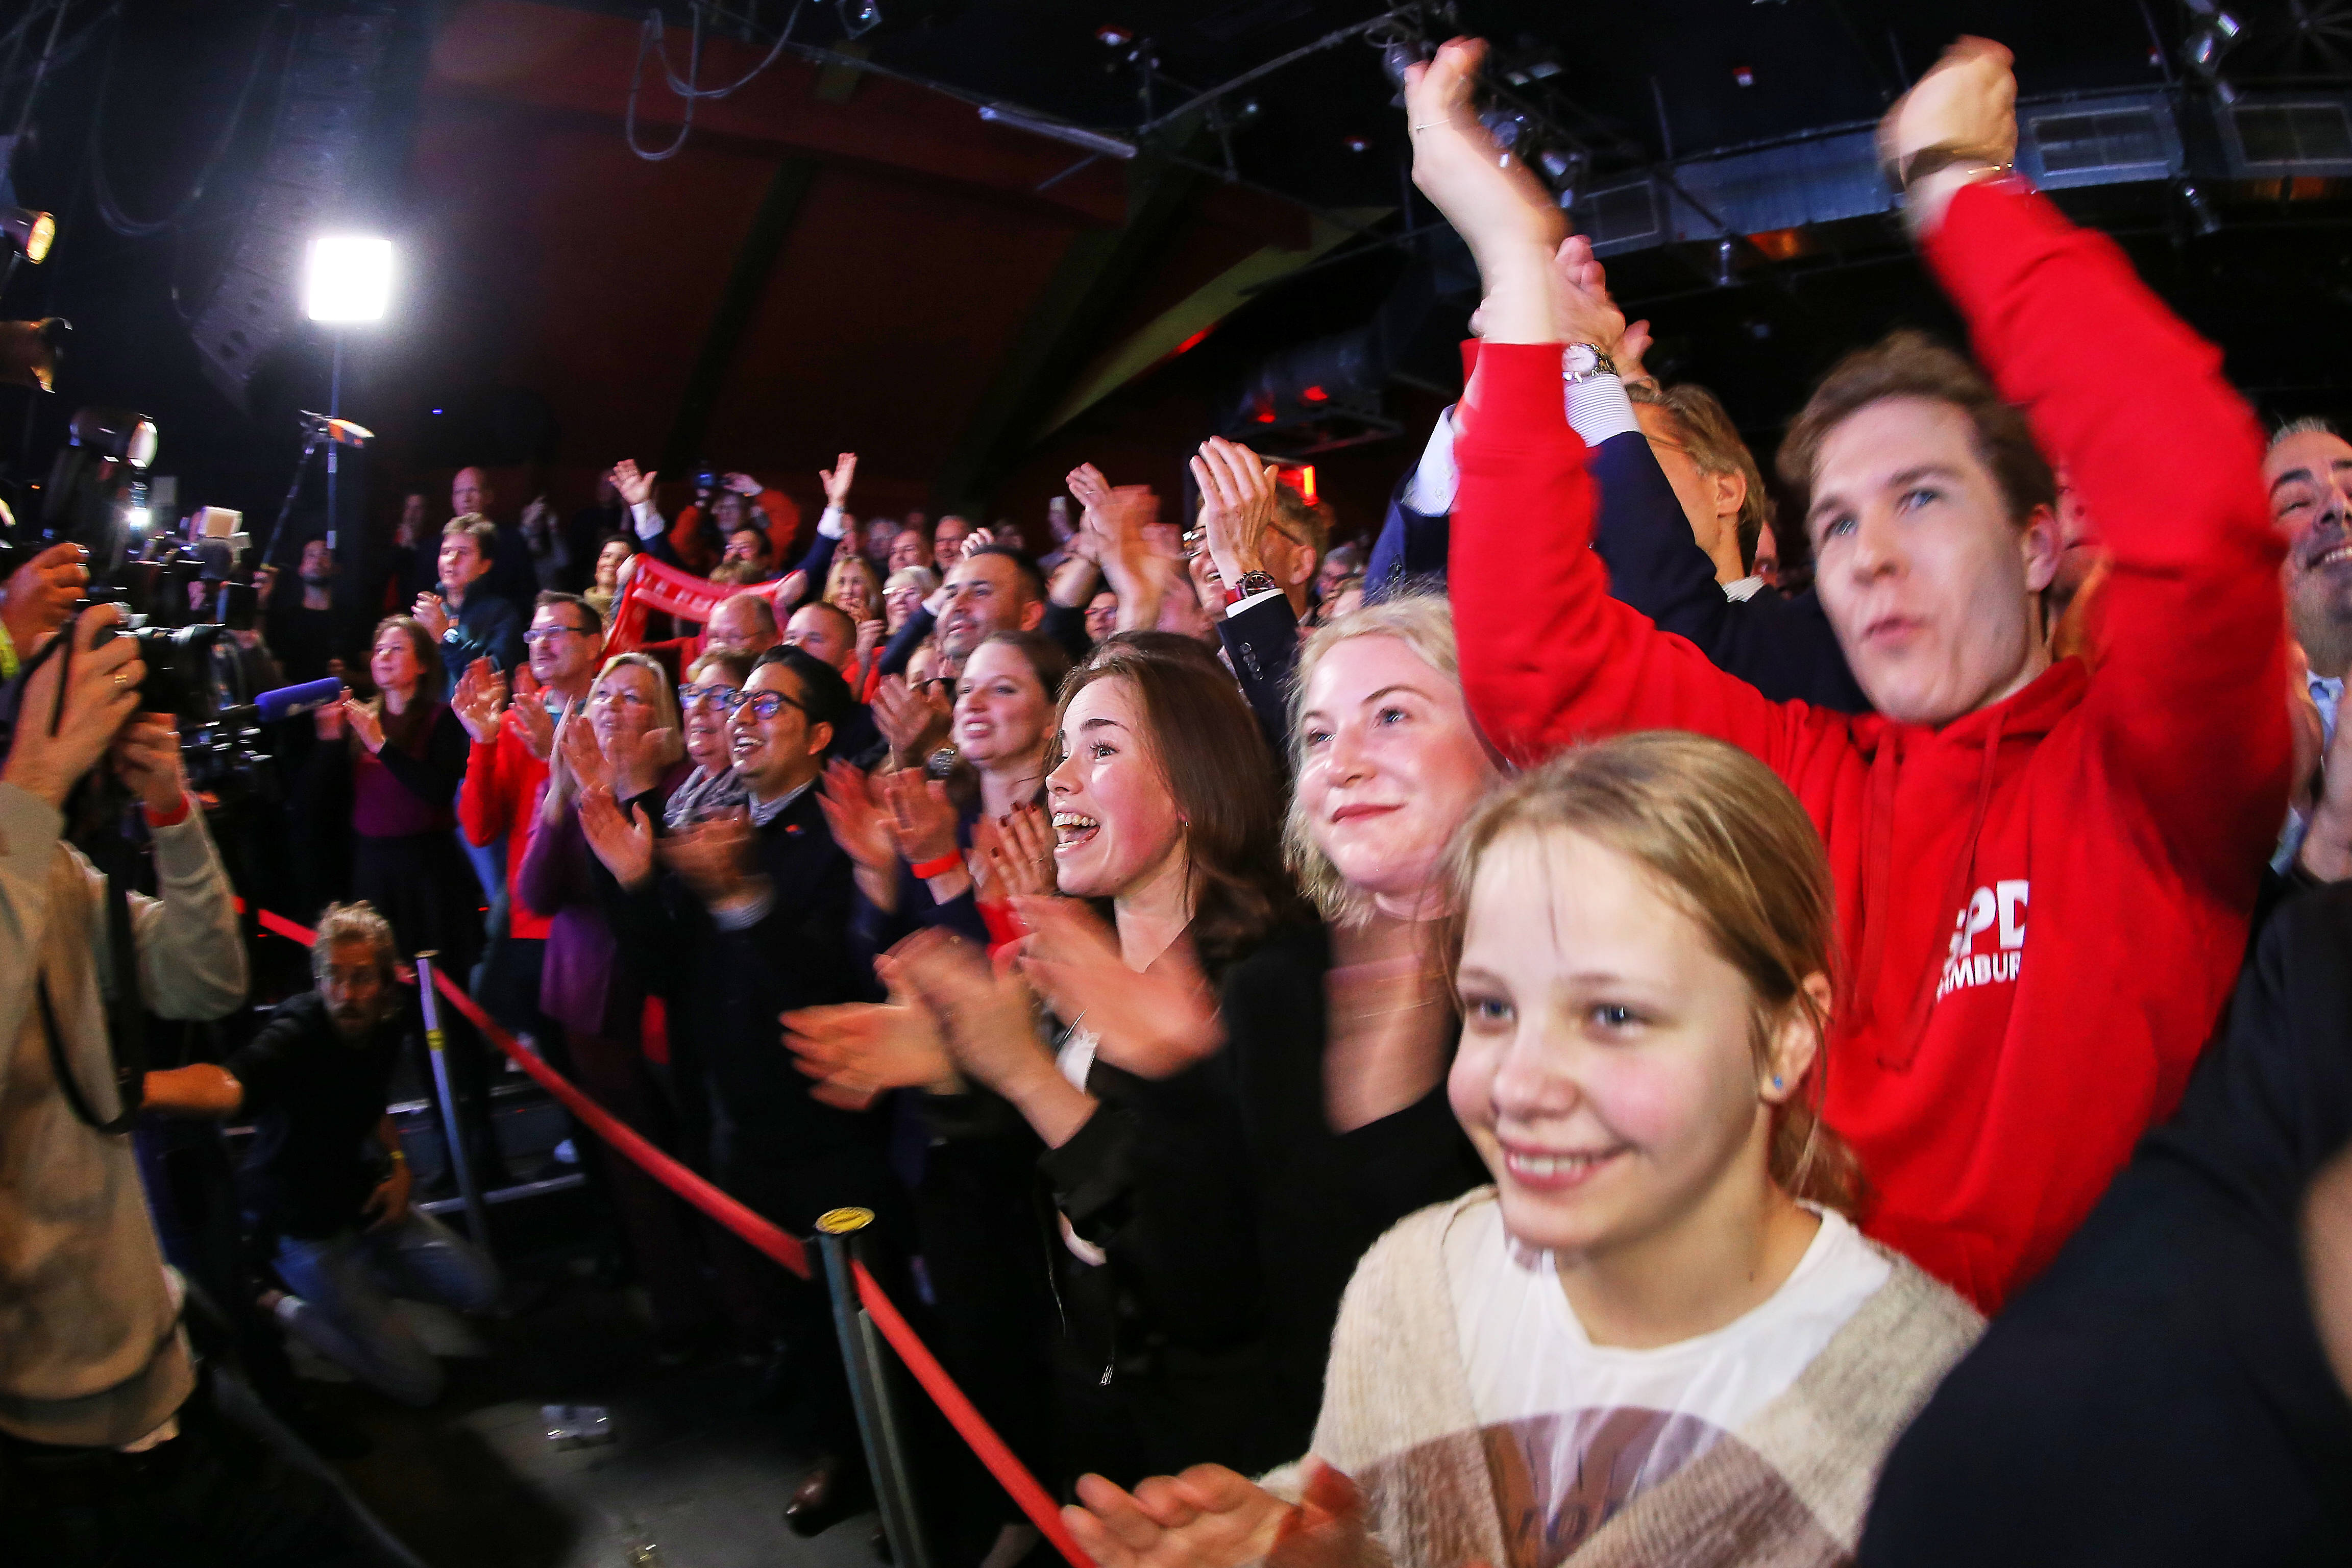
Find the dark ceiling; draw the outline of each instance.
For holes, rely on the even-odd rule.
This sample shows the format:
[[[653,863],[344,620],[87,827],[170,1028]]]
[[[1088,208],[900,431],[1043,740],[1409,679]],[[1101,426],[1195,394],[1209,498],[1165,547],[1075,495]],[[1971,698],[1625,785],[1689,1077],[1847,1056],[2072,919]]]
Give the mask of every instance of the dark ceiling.
[[[814,469],[845,445],[866,453],[869,506],[979,500],[1026,513],[1084,457],[1176,489],[1182,449],[1229,417],[1236,384],[1274,353],[1392,315],[1404,342],[1380,416],[1397,435],[1323,459],[1345,507],[1370,510],[1445,393],[1471,290],[1449,235],[1398,237],[1434,220],[1403,179],[1408,148],[1371,34],[1308,46],[1384,13],[1368,1],[870,0],[880,22],[851,39],[862,0],[735,0],[706,7],[700,87],[744,76],[789,20],[795,47],[734,96],[701,104],[676,157],[646,162],[624,136],[634,72],[640,146],[677,137],[679,105],[641,58],[644,5],[541,0],[384,0],[398,27],[349,205],[395,235],[405,280],[394,322],[352,340],[344,406],[382,429],[379,476],[435,484],[460,459],[489,458],[520,486],[581,500],[593,470],[622,454],[677,468],[704,453],[814,499]],[[299,326],[240,400],[205,381],[184,324],[249,226],[284,57],[262,33],[271,5],[153,0],[75,0],[12,174],[17,199],[58,212],[62,237],[48,267],[18,271],[0,314],[68,314],[79,332],[58,397],[0,392],[0,451],[37,473],[76,402],[132,400],[158,416],[184,500],[270,508],[294,457],[290,409],[325,397],[324,339]],[[2180,75],[2183,0],[1945,4],[1926,0],[1651,0],[1614,6],[1469,0],[1405,14],[1394,32],[1485,34],[1549,132],[1599,173],[1874,117],[1954,33],[1980,32],[2013,46],[2025,94],[2149,86]],[[2352,329],[2352,211],[2331,185],[2291,204],[2237,203],[2219,234],[2194,233],[2162,186],[2066,198],[2124,241],[2152,282],[2228,351],[2231,372],[2273,413],[2337,407],[2352,398],[2337,345]],[[1889,225],[1864,224],[1789,263],[1751,266],[1720,288],[1705,258],[1661,247],[1612,267],[1622,298],[1656,321],[1667,364],[1717,387],[1765,447],[1823,363],[1895,323],[1951,324]],[[2246,0],[2230,71],[2240,81],[2347,79],[2352,6],[2327,0]],[[978,117],[995,100],[1143,143],[1128,163]],[[94,152],[118,209],[163,216],[208,167],[204,192],[161,234],[126,238],[99,221]],[[0,132],[22,104],[31,58],[0,18]],[[1300,58],[1188,115],[1188,100],[1297,49]],[[687,69],[690,10],[672,0],[667,58]],[[225,142],[229,107],[258,58],[257,101]],[[1154,60],[1148,113],[1138,58]]]

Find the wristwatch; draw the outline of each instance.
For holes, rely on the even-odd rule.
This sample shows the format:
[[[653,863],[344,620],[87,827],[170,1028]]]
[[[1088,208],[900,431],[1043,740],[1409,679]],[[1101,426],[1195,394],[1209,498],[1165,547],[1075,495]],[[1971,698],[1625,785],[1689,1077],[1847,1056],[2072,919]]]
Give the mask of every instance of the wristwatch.
[[[1244,574],[1235,588],[1240,598],[1245,599],[1254,595],[1278,591],[1279,585],[1268,572],[1262,570],[1253,570]]]
[[[1590,342],[1570,343],[1562,352],[1563,380],[1572,384],[1586,381],[1601,374],[1616,375],[1618,369],[1606,351]]]
[[[926,757],[924,771],[928,778],[937,781],[944,781],[951,775],[960,759],[960,752],[954,745],[940,746]]]

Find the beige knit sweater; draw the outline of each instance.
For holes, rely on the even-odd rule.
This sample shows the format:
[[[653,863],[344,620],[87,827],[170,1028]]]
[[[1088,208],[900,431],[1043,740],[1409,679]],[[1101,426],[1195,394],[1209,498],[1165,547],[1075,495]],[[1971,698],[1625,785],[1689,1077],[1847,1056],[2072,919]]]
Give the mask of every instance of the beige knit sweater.
[[[1972,1308],[1898,1256],[1888,1254],[1895,1271],[1783,1395],[1670,1479],[1639,1494],[1566,1560],[1574,1568],[1730,1568],[1731,1564],[1811,1568],[1850,1560],[1885,1453],[1983,1325]],[[1496,1201],[1491,1186],[1410,1215],[1384,1237],[1361,1261],[1342,1300],[1312,1452],[1355,1479],[1366,1494],[1372,1533],[1399,1568],[1459,1568],[1476,1561],[1500,1568],[1538,1568],[1532,1545],[1507,1538],[1465,1375],[1442,1243],[1451,1225],[1477,1205]],[[1286,1468],[1265,1483],[1284,1496],[1297,1496],[1298,1467]]]

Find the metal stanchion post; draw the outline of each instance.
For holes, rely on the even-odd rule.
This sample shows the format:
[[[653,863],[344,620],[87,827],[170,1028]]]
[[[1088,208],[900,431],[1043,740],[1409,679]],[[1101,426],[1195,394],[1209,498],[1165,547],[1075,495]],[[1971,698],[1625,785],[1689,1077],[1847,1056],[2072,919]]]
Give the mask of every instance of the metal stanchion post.
[[[859,1233],[875,1220],[872,1211],[850,1206],[827,1212],[816,1223],[818,1243],[864,1449],[881,1518],[898,1568],[930,1568],[928,1545],[915,1505],[906,1429],[892,1392],[884,1342],[858,1300],[849,1264],[865,1251]]]
[[[487,1253],[492,1250],[486,1207],[474,1176],[460,1119],[459,1109],[446,1056],[444,1034],[440,1026],[432,962],[438,953],[419,952],[415,959],[430,1062],[441,1109],[447,1155],[456,1177],[473,1242]]]

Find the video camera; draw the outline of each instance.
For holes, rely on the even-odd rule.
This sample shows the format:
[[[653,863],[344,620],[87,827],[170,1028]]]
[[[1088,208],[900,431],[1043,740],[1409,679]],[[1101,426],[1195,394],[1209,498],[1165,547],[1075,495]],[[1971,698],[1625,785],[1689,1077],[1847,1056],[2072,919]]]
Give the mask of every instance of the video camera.
[[[233,632],[252,628],[259,609],[250,571],[237,560],[236,513],[205,508],[205,537],[183,541],[162,530],[133,548],[144,526],[145,473],[158,448],[157,426],[135,411],[92,407],[77,412],[41,498],[37,521],[0,544],[0,581],[38,553],[60,542],[79,543],[86,553],[90,603],[118,602],[128,618],[119,634],[134,637],[145,672],[140,689],[141,710],[171,714],[181,723],[184,760],[192,787],[223,797],[250,793],[264,761],[253,698]],[[69,644],[63,633],[26,663],[25,676]],[[14,724],[21,684],[0,705],[0,723]]]

